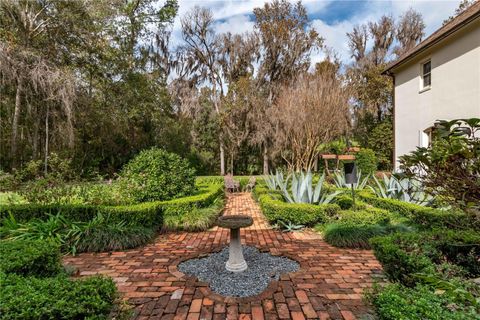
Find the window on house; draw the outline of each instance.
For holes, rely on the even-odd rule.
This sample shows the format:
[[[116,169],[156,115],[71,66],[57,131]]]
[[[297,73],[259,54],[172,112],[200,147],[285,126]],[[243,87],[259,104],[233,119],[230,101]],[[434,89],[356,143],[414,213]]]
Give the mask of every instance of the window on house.
[[[431,61],[428,61],[422,64],[422,89],[429,88],[431,85]]]

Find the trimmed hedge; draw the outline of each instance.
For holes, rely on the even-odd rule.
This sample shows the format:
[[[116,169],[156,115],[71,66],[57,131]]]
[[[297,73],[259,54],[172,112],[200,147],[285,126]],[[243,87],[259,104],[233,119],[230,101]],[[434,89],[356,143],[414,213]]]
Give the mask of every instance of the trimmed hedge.
[[[47,219],[49,215],[53,215],[60,214],[73,221],[89,221],[95,217],[98,213],[109,215],[112,221],[124,221],[127,223],[134,223],[146,226],[158,226],[162,224],[162,219],[163,215],[166,210],[182,212],[191,208],[200,208],[209,206],[217,198],[224,193],[222,184],[213,184],[211,185],[202,185],[198,186],[199,190],[196,194],[187,197],[165,201],[150,202],[132,205],[116,206],[71,205],[59,205],[51,204],[47,205],[37,204],[26,204],[6,206],[0,206],[0,219],[4,219],[11,214],[18,222],[25,222],[35,218],[42,219]]]
[[[384,223],[392,221],[397,222],[397,221],[406,220],[397,214],[393,213],[386,210],[373,207],[369,207],[365,206],[363,209],[353,210],[344,210],[340,211],[336,216],[331,217],[330,222],[334,222],[343,223],[362,225],[369,224],[373,224]]]
[[[21,320],[48,319],[107,319],[117,295],[115,284],[112,279],[97,276],[79,280],[70,280],[64,275],[48,278],[23,277],[12,274],[8,275],[0,274],[1,291],[0,308],[0,319],[11,320],[17,319]]]
[[[398,281],[408,286],[414,286],[418,280],[414,275],[416,273],[423,273],[430,274],[443,271],[441,265],[446,263],[460,267],[463,273],[471,277],[476,277],[480,276],[480,265],[478,262],[478,256],[480,256],[480,234],[473,231],[457,231],[442,229],[415,233],[409,233],[395,234],[390,236],[384,237],[373,238],[370,243],[378,260],[382,263],[384,271],[392,281]]]
[[[52,242],[41,240],[17,240],[15,241],[0,241],[0,272],[9,273],[13,273],[25,276],[49,276],[57,274],[62,270],[62,266],[60,262],[60,253],[58,245]]]
[[[339,212],[340,208],[337,204],[318,205],[308,204],[297,204],[284,202],[282,192],[278,190],[269,190],[264,184],[258,184],[253,191],[253,196],[258,202],[264,214],[270,222],[274,224],[280,221],[285,222],[289,222],[297,225],[312,226],[318,223],[327,221],[328,217],[333,216]]]
[[[290,222],[297,225],[312,226],[318,223],[326,221],[328,217],[337,213],[340,208],[334,204],[321,205],[301,204],[296,204],[286,203],[280,200],[274,199],[268,195],[263,195],[259,197],[260,206],[267,219],[272,223],[276,223],[280,221],[286,222]]]
[[[479,218],[460,211],[451,211],[441,210],[429,207],[422,206],[394,199],[384,198],[380,198],[368,192],[363,191],[358,193],[359,197],[364,201],[376,207],[400,214],[410,219],[415,223],[426,228],[439,228],[446,227],[454,229],[471,229],[480,230],[480,220]]]

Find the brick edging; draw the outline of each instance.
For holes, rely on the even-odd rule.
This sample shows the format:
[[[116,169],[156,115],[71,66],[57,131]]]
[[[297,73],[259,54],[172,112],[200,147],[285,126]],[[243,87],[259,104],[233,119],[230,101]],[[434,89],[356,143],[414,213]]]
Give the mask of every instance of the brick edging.
[[[279,284],[279,280],[271,280],[267,287],[260,293],[256,295],[245,297],[239,297],[223,296],[212,291],[209,285],[200,289],[205,297],[218,302],[227,303],[247,303],[265,299],[271,296],[277,291]],[[193,276],[190,276],[179,271],[177,267],[181,263],[188,260],[205,257],[213,253],[216,253],[222,250],[226,246],[219,246],[209,250],[204,250],[192,253],[183,257],[173,260],[171,264],[168,268],[170,274],[180,279],[193,279],[196,281],[200,282],[198,278]],[[299,257],[286,253],[272,253],[268,247],[264,247],[257,245],[253,246],[263,253],[267,253],[277,257],[285,257],[291,259],[299,264],[299,270],[294,272],[282,273],[288,275],[293,275],[302,271],[305,271],[308,267],[307,261]]]

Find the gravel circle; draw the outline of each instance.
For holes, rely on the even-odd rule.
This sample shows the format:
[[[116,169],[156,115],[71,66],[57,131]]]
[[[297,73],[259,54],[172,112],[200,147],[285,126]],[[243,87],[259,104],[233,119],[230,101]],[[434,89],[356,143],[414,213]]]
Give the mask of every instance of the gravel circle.
[[[201,281],[208,282],[212,291],[224,296],[239,297],[246,297],[256,295],[260,293],[266,289],[270,281],[279,279],[280,274],[299,270],[299,263],[286,257],[273,256],[269,253],[262,253],[257,248],[248,246],[242,246],[244,257],[248,265],[248,269],[239,273],[234,273],[226,270],[225,265],[228,259],[229,251],[227,246],[219,252],[211,254],[202,258],[191,259],[183,262],[178,265],[178,270],[183,273],[188,275],[197,277]]]

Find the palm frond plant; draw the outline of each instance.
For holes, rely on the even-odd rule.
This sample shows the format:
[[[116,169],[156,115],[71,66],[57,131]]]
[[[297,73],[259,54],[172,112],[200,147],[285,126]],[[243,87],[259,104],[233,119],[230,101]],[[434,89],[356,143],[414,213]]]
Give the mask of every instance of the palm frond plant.
[[[347,184],[344,170],[339,171],[341,172],[336,172],[333,177],[334,179],[335,186],[338,188],[351,188],[350,184]],[[365,189],[370,178],[370,174],[363,176],[361,170],[359,170],[357,174],[358,178],[358,183],[354,184],[354,189],[358,190],[362,190]]]
[[[282,189],[285,200],[290,203],[326,204],[330,203],[337,195],[343,193],[340,191],[336,191],[332,193],[326,194],[323,188],[325,177],[323,173],[321,177],[314,188],[313,175],[310,170],[306,172],[294,173],[290,175],[292,179],[290,186],[290,191],[288,191],[288,177],[283,188]]]

